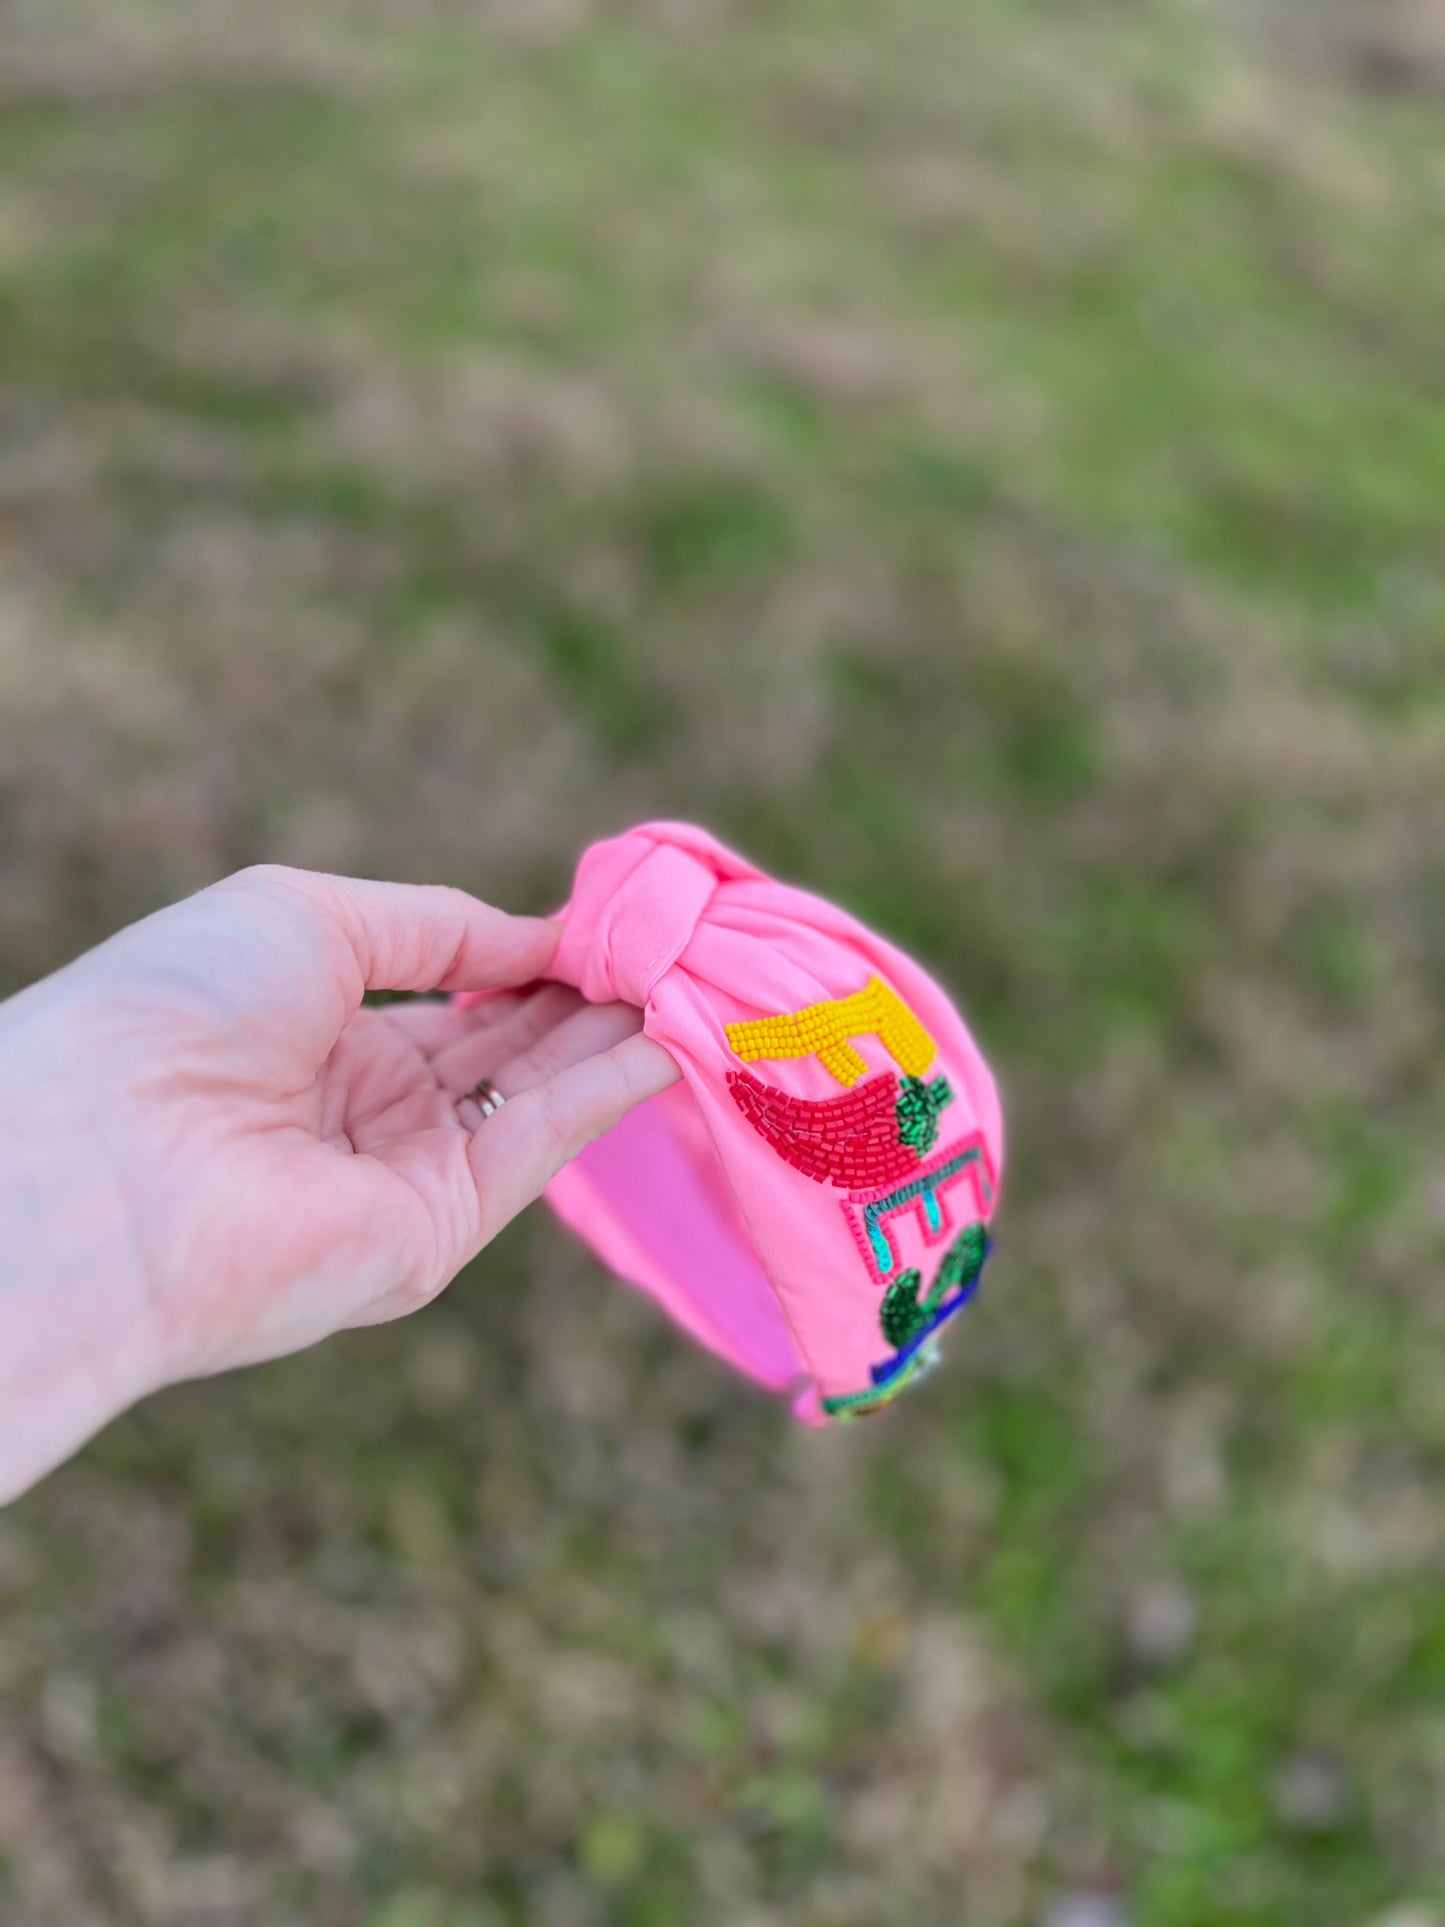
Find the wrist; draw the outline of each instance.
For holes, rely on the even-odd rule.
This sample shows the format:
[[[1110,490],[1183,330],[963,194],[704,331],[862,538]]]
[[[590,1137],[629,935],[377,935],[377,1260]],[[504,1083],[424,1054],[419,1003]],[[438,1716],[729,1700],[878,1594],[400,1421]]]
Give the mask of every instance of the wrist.
[[[0,1251],[7,1253],[0,1281],[0,1503],[16,1495],[160,1382],[157,1352],[145,1306],[135,1304],[122,1273],[111,1268],[125,1241],[104,1193],[76,1198],[63,1192],[45,1144],[19,1144],[0,1133]]]
[[[0,1504],[17,1495],[123,1410],[162,1382],[154,1319],[134,1263],[133,1239],[122,1187],[67,1110],[64,1077],[29,1075],[35,1061],[11,1031],[7,1064],[0,1066]]]

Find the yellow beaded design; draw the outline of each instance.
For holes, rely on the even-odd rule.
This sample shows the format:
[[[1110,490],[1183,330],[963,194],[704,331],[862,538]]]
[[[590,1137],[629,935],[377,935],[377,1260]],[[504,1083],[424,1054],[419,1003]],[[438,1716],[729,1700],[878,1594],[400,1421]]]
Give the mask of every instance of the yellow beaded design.
[[[875,1032],[903,1071],[921,1077],[936,1053],[936,1043],[903,1000],[876,975],[860,991],[847,998],[818,1003],[795,1012],[729,1024],[725,1030],[732,1049],[745,1061],[797,1058],[814,1054],[840,1083],[851,1087],[868,1069],[863,1057],[847,1040],[854,1036]]]

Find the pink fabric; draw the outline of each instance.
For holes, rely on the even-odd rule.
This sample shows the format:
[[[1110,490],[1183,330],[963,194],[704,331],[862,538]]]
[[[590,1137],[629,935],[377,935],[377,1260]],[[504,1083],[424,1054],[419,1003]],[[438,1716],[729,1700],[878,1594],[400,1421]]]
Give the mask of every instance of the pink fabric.
[[[771,1389],[792,1389],[799,1417],[821,1420],[820,1398],[860,1392],[890,1349],[879,1330],[882,1287],[858,1203],[791,1166],[735,1103],[726,1079],[743,1068],[723,1027],[854,995],[876,974],[902,998],[938,1045],[927,1075],[946,1075],[955,1096],[942,1113],[931,1162],[970,1137],[981,1144],[994,1187],[1002,1168],[1002,1120],[994,1080],[963,1022],[940,987],[904,953],[825,900],[772,880],[696,826],[657,821],[589,848],[580,861],[552,974],[594,1001],[624,1000],[643,1009],[645,1030],[677,1059],[684,1081],[641,1107],[562,1172],[547,1190],[548,1202],[614,1271],[651,1294],[690,1335]],[[889,1214],[881,1233],[900,1267],[916,1265],[931,1279],[942,1232],[911,1206]],[[843,1088],[817,1056],[755,1062],[746,1067],[778,1091],[813,1100],[836,1098]],[[868,1033],[851,1039],[873,1074],[898,1068],[880,1039]],[[950,1179],[970,1218],[984,1193]]]

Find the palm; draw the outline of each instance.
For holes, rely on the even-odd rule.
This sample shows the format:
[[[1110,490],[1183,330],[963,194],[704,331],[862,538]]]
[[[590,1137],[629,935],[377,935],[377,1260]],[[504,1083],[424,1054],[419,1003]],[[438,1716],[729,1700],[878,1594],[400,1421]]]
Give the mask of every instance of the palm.
[[[361,1007],[368,971],[358,963],[352,936],[315,912],[293,886],[258,894],[238,942],[235,910],[220,887],[137,929],[115,946],[127,992],[90,1053],[118,1098],[107,1147],[130,1202],[144,1287],[160,1312],[169,1351],[202,1371],[294,1350],[343,1325],[377,1322],[424,1304],[577,1147],[648,1090],[617,1075],[620,1045],[639,1045],[640,1013],[620,1005],[594,1006],[558,983],[499,989],[471,1009],[430,999]],[[514,1101],[477,1131],[463,1100],[485,1076]],[[551,935],[524,941],[502,968],[514,978],[550,954]],[[382,975],[429,983],[426,963],[405,961]],[[133,1067],[179,1062],[185,1070],[154,1082]],[[676,1074],[665,1060],[646,1064],[652,1089]],[[578,1103],[605,1121],[579,1125]]]
[[[0,1499],[15,1493],[115,1413],[158,1385],[295,1350],[342,1327],[394,1317],[427,1301],[591,1139],[678,1075],[670,1057],[638,1032],[638,1012],[588,1004],[559,984],[537,985],[556,949],[557,926],[492,910],[461,893],[266,869],[244,873],[142,923],[0,1007],[0,1129],[9,1123],[12,1236],[0,1309]],[[488,992],[473,1010],[447,1000],[364,1008],[366,990]],[[465,1097],[485,1075],[509,1101],[484,1123]]]
[[[455,1109],[456,1092],[448,1088],[424,1035],[431,1012],[404,1006],[392,1009],[362,1009],[347,1025],[307,1096],[308,1125],[324,1143],[386,1162],[389,1156],[423,1133],[460,1130]]]

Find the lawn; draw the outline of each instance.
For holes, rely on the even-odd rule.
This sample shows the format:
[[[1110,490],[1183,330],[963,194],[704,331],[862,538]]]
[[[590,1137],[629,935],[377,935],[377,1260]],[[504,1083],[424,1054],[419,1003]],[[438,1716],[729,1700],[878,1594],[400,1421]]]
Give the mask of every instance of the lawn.
[[[538,1213],[516,1225],[426,1314],[143,1406],[0,1520],[0,1922],[28,1927],[1440,1927],[1445,1915],[1445,291],[1445,25],[1437,2],[1243,7],[1201,0],[214,0],[8,0],[0,9],[0,992],[50,968],[120,923],[255,858],[461,884],[519,909],[553,905],[583,842],[650,815],[690,816],[910,945],[959,995],[1005,1086],[1011,1162],[987,1283],[928,1384],[871,1423],[810,1434],[679,1340]]]

